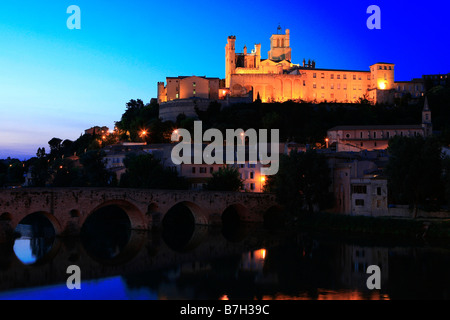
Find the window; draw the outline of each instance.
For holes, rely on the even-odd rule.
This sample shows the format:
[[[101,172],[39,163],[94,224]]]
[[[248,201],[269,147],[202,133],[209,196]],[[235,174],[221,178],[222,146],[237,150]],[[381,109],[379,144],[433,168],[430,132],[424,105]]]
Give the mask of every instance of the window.
[[[193,84],[193,87],[196,87],[196,82],[193,82],[192,86]]]
[[[376,132],[373,133],[373,138],[376,139]]]
[[[343,76],[343,79],[347,79],[347,75],[345,73]]]
[[[313,78],[316,78],[316,73],[313,73]]]
[[[321,73],[321,78],[324,79],[324,73]]]
[[[251,190],[255,190],[255,184],[254,183],[250,183],[250,188]]]
[[[388,140],[390,137],[390,132],[386,132],[386,136]]]
[[[214,170],[213,167],[210,167],[210,173],[213,173]]]
[[[252,170],[250,173],[250,179],[254,179],[254,173]]]
[[[179,93],[176,93],[176,99],[180,98],[179,97]]]
[[[364,199],[355,199],[355,206],[364,206]]]
[[[340,87],[340,83],[337,84],[337,88],[339,91]]]
[[[352,193],[357,194],[366,194],[367,192],[367,186],[365,185],[353,185],[352,188]]]
[[[313,88],[316,88],[316,83],[313,83]]]
[[[332,79],[334,79],[334,74],[331,74],[330,77]]]
[[[340,75],[338,73],[337,78],[338,79],[340,79]]]
[[[382,192],[381,187],[377,187],[377,195],[381,196],[382,194]]]
[[[197,94],[196,93],[196,89],[193,89],[193,95]]]
[[[331,84],[331,89],[334,89],[334,84]]]
[[[196,168],[194,167],[192,167],[192,173],[195,174],[196,172]]]
[[[206,173],[207,172],[207,168],[205,167],[200,167],[200,173]]]
[[[356,80],[356,75],[353,75],[353,80]]]
[[[305,80],[303,80],[303,86],[307,85],[306,84]]]
[[[321,89],[324,89],[324,84],[321,84]]]

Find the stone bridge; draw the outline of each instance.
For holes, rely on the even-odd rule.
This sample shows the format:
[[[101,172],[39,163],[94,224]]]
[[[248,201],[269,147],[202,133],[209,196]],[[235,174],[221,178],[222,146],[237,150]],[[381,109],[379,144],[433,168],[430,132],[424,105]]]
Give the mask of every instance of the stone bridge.
[[[93,213],[104,207],[112,206],[119,207],[128,215],[132,229],[141,230],[147,230],[160,225],[169,211],[176,206],[182,206],[190,210],[196,225],[216,225],[221,224],[224,215],[231,212],[239,217],[239,221],[252,222],[263,222],[266,213],[275,212],[279,209],[273,194],[259,193],[189,191],[142,189],[98,188],[25,188],[21,189],[8,189],[0,190],[0,229],[5,229],[5,224],[10,230],[14,230],[21,220],[32,213],[39,213],[45,216],[53,225],[56,235],[77,234],[88,217]]]

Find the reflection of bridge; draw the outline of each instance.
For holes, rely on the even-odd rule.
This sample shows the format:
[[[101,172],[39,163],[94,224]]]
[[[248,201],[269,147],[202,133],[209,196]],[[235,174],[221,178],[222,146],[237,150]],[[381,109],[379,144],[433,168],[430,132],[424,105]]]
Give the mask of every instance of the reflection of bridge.
[[[182,248],[173,248],[167,245],[162,235],[158,232],[132,231],[128,242],[118,255],[108,259],[96,256],[94,252],[87,250],[78,237],[72,237],[56,238],[46,254],[38,259],[35,263],[26,265],[19,260],[13,250],[13,243],[0,244],[0,292],[20,288],[42,286],[59,283],[65,283],[69,275],[66,273],[68,265],[76,265],[80,267],[82,281],[121,275],[130,275],[159,270],[170,267],[175,267],[186,263],[190,265],[194,262],[233,255],[240,255],[244,252],[273,246],[279,241],[272,236],[265,236],[261,239],[260,229],[255,225],[245,224],[238,234],[240,239],[227,239],[218,228],[203,226],[196,226],[194,231]]]
[[[224,213],[232,211],[241,221],[252,222],[264,222],[264,214],[273,208],[277,207],[274,195],[258,193],[222,192],[210,192],[140,189],[98,188],[26,188],[28,189],[0,190],[0,227],[7,225],[10,229],[14,229],[24,217],[34,213],[41,213],[51,222],[57,235],[68,234],[77,234],[83,224],[90,215],[100,209],[109,206],[116,206],[126,212],[130,220],[132,229],[138,229],[147,230],[159,224],[164,218],[168,211],[176,205],[186,207],[191,213],[196,224],[201,225],[213,225],[220,224]]]

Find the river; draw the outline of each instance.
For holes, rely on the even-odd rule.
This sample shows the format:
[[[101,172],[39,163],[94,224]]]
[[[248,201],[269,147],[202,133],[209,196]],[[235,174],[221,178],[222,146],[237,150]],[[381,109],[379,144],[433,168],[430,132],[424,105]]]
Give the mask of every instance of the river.
[[[339,299],[343,300],[396,299],[450,299],[450,248],[442,245],[431,244],[422,239],[409,240],[353,238],[304,232],[288,232],[281,230],[268,230],[258,224],[241,224],[225,228],[188,225],[151,231],[134,231],[119,217],[111,218],[107,221],[94,222],[78,237],[60,238],[50,234],[42,225],[38,227],[32,224],[19,224],[17,231],[22,235],[12,242],[0,244],[0,299],[71,299],[170,300],[179,299],[206,300],[231,299],[322,300]],[[80,268],[81,289],[69,290],[66,282],[71,274],[66,269],[73,264]],[[381,285],[380,289],[368,289],[367,284],[368,275],[367,268],[371,265],[379,266]]]

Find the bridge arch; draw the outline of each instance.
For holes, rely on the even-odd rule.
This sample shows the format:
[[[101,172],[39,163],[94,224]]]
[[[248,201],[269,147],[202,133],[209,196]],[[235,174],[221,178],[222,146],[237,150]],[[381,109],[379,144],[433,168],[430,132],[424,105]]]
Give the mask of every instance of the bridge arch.
[[[103,208],[110,206],[115,206],[123,210],[127,215],[130,221],[131,229],[146,229],[145,227],[146,223],[145,222],[144,215],[136,206],[129,202],[124,200],[120,200],[110,200],[106,201],[94,208],[85,218],[82,225],[86,222],[87,218],[97,211]]]
[[[243,222],[247,220],[248,220],[249,211],[248,208],[243,205],[239,203],[234,203],[225,208],[225,209],[222,213],[221,220],[222,218],[222,224],[238,224],[239,222]]]
[[[16,229],[18,225],[25,221],[25,223],[28,219],[32,219],[35,217],[43,217],[50,223],[53,228],[55,235],[56,236],[61,234],[63,230],[62,226],[56,217],[52,214],[48,212],[44,211],[35,211],[24,216],[18,221],[12,225],[12,229]]]
[[[209,219],[202,208],[196,204],[192,202],[188,201],[181,201],[174,205],[167,211],[162,219],[163,226],[172,223],[176,223],[179,218],[183,215],[185,216],[181,219],[191,220],[195,225],[209,225]],[[185,214],[187,209],[189,213],[190,211],[191,217]]]

